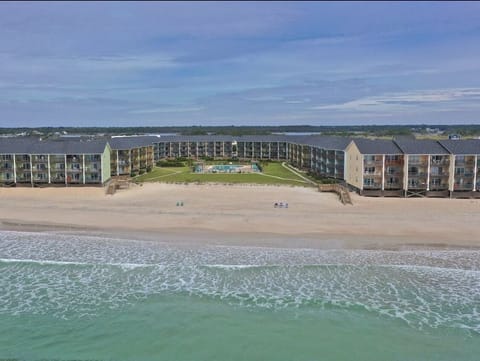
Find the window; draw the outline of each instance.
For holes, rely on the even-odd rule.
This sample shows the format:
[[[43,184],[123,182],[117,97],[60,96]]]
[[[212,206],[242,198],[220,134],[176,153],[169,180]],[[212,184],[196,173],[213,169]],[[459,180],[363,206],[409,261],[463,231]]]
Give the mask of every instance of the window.
[[[385,158],[386,161],[399,161],[399,156],[397,155],[386,155]]]
[[[375,167],[365,167],[364,170],[364,174],[374,174],[375,172]]]
[[[372,178],[365,178],[364,181],[364,185],[369,186],[373,186],[374,184],[374,179]]]
[[[396,173],[396,169],[393,167],[387,167],[386,169],[386,173],[389,174],[394,174]]]
[[[420,163],[421,158],[419,157],[421,156],[415,155],[410,155],[409,158],[409,163]]]
[[[455,170],[455,175],[464,175],[465,173],[465,168],[461,167],[456,167]]]
[[[432,175],[438,175],[442,174],[442,168],[440,167],[431,167],[431,171],[430,169]]]
[[[409,167],[408,170],[409,174],[413,175],[417,175],[419,172],[419,171],[418,167]]]
[[[409,179],[408,182],[408,186],[412,188],[418,187],[420,184],[418,179]]]
[[[394,185],[399,183],[399,182],[398,178],[393,177],[390,177],[387,179],[387,183],[390,185]]]
[[[375,160],[375,156],[373,155],[365,155],[364,158],[365,162],[374,162]]]
[[[441,184],[441,179],[439,178],[432,178],[431,181],[431,185],[436,186],[440,186]]]
[[[431,161],[434,163],[441,163],[443,160],[443,156],[436,155],[431,157]]]

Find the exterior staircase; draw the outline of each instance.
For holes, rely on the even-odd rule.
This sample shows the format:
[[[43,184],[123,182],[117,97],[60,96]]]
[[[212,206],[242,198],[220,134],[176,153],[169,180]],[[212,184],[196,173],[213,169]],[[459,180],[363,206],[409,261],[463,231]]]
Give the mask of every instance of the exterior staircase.
[[[340,200],[344,205],[348,204],[353,205],[348,188],[342,185],[338,184],[319,184],[318,188],[320,192],[334,192],[338,194]]]

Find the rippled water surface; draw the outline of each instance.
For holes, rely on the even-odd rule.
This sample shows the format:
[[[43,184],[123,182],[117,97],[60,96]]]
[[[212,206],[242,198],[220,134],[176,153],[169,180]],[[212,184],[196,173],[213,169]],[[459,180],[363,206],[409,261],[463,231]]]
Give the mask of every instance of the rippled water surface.
[[[268,359],[277,360],[348,359],[381,360],[477,360],[480,353],[480,250],[416,250],[394,251],[285,249],[210,246],[188,248],[164,243],[42,233],[1,232],[0,241],[0,357],[30,360],[51,359],[93,359],[125,360],[176,359],[181,360]]]

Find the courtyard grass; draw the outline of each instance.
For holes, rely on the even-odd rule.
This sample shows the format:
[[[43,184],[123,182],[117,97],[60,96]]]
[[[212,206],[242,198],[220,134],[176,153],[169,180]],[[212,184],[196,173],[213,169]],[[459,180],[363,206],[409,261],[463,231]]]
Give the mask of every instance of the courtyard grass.
[[[146,174],[136,177],[134,181],[143,182],[187,183],[207,183],[258,184],[283,185],[310,186],[312,185],[289,170],[283,167],[281,163],[277,162],[262,163],[263,173],[224,173],[208,174],[194,173],[190,167],[154,167],[152,171]]]

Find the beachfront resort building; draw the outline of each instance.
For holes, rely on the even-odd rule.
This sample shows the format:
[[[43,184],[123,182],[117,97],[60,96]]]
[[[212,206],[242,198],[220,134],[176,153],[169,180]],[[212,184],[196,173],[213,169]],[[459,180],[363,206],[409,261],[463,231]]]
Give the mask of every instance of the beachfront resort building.
[[[471,139],[467,139],[463,140],[442,140],[438,142],[451,153],[450,159],[451,164],[450,167],[449,188],[452,197],[473,196],[480,193],[480,161],[479,140]]]
[[[42,140],[34,138],[0,138],[0,183],[5,185],[26,186],[56,185],[60,186],[83,185],[104,185],[110,178],[110,146],[105,141],[99,140]]]
[[[347,167],[345,179],[346,183],[358,190],[363,195],[403,196],[404,191],[404,172],[405,168],[404,155],[399,147],[392,140],[378,140],[357,138],[351,141],[346,148]]]
[[[305,136],[303,137],[297,137],[288,143],[288,161],[294,166],[307,171],[318,176],[344,180],[345,172],[345,152],[346,148],[352,139],[347,137],[325,136]]]
[[[273,160],[287,162],[314,175],[336,179],[364,196],[435,197],[480,197],[480,139],[439,140],[393,139],[388,140],[311,135],[305,136],[271,135],[239,136],[209,135],[205,136],[158,136],[115,137],[94,141],[33,141],[27,138],[0,138],[0,184],[103,184],[113,175],[136,175],[150,170],[157,161],[165,159],[186,158],[195,160],[214,159],[235,159],[247,161]]]
[[[150,171],[153,167],[155,163],[154,154],[154,142],[159,138],[154,136],[124,136],[120,137],[113,137],[108,139],[111,149],[110,160],[111,176],[131,175],[135,175],[144,173]]]
[[[229,159],[233,158],[257,160],[287,160],[288,144],[287,139],[283,136],[268,135],[264,136],[257,135],[233,137],[234,136],[212,135],[210,136],[169,136],[161,137],[155,143],[155,149],[156,159],[166,159],[185,158],[198,159],[202,158],[223,159]]]

